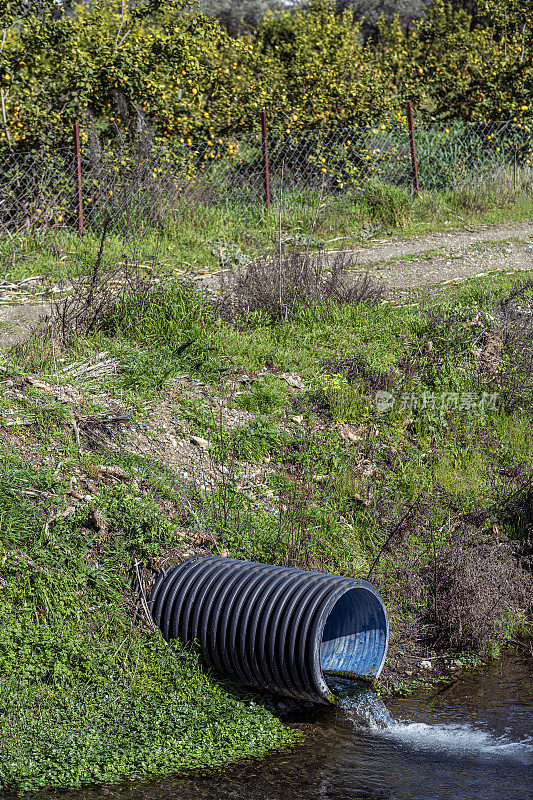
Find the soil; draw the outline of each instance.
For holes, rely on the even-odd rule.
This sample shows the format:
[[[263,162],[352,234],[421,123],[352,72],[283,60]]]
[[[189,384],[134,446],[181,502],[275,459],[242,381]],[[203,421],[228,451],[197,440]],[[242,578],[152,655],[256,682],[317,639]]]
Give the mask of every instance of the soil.
[[[448,231],[410,238],[393,238],[377,240],[346,251],[331,251],[332,256],[342,252],[349,256],[355,272],[366,272],[383,281],[393,290],[399,290],[465,280],[471,277],[501,270],[510,271],[533,270],[533,221]],[[14,284],[0,281],[0,350],[21,342],[41,317],[49,313],[50,303],[35,303],[35,295],[40,288],[35,278]],[[228,270],[218,270],[192,276],[193,282],[202,289],[217,290],[228,276]],[[186,273],[186,279],[191,281],[191,273]]]
[[[333,257],[342,253],[352,261],[354,272],[365,272],[386,283],[391,290],[399,290],[465,280],[471,277],[497,271],[520,271],[533,269],[533,221],[449,231],[410,238],[391,238],[384,240],[373,240],[367,244],[347,250],[330,251]],[[223,279],[228,284],[230,269],[197,275],[193,280],[197,286],[210,290],[219,289]]]

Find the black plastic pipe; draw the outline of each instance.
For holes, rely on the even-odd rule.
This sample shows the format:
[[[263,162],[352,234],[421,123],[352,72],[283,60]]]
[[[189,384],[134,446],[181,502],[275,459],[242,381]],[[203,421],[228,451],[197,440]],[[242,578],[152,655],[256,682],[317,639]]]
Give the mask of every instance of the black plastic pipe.
[[[165,639],[180,638],[184,643],[198,641],[206,662],[220,674],[238,683],[256,687],[269,692],[317,702],[333,701],[334,697],[326,682],[325,675],[353,678],[373,679],[379,676],[385,659],[388,642],[388,622],[386,610],[378,591],[367,581],[296,569],[210,556],[194,556],[158,576],[150,595],[149,608]]]

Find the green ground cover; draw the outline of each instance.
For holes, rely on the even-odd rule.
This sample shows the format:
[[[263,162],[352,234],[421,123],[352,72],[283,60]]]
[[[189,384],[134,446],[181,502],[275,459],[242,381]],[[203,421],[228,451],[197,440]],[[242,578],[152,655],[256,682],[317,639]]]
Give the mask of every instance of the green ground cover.
[[[410,236],[477,224],[493,224],[531,220],[533,213],[533,194],[527,184],[514,193],[508,186],[476,185],[438,192],[422,192],[418,198],[411,191],[369,181],[360,193],[324,196],[318,191],[289,190],[284,193],[281,220],[282,238],[286,245],[309,247],[312,251],[322,248],[350,248],[387,235]],[[175,270],[193,270],[242,265],[248,259],[277,248],[279,240],[279,206],[274,202],[268,215],[260,205],[241,205],[233,203],[216,207],[187,205],[159,230],[145,230],[124,235],[125,220],[120,220],[116,231],[111,224],[105,240],[105,256],[119,264],[130,261],[151,266],[157,262],[159,272],[170,274]],[[36,275],[44,275],[55,281],[71,276],[78,269],[85,269],[100,247],[101,231],[88,230],[81,243],[73,229],[59,228],[55,232],[30,234],[26,232],[2,239],[0,243],[0,262],[5,278],[17,280]]]
[[[127,490],[104,490],[97,503],[123,534],[105,542],[97,531],[86,528],[90,505],[83,503],[73,515],[57,520],[50,534],[44,529],[52,505],[67,499],[68,483],[49,469],[37,466],[39,457],[30,466],[3,446],[0,480],[1,555],[0,630],[0,788],[25,790],[147,777],[169,772],[208,769],[291,743],[297,735],[288,730],[259,703],[240,699],[230,688],[213,680],[199,664],[197,656],[174,642],[166,645],[158,634],[152,634],[135,621],[129,587],[133,557],[144,561],[178,541],[181,535],[163,514],[160,505]],[[165,493],[156,475],[156,497],[160,502]]]
[[[3,390],[0,419],[5,436],[0,443],[0,787],[25,791],[48,786],[63,787],[214,767],[292,743],[297,738],[256,697],[253,701],[205,671],[196,654],[175,643],[166,645],[142,616],[130,588],[135,560],[145,566],[204,530],[229,555],[371,578],[378,585],[391,611],[392,649],[406,640],[440,651],[493,652],[526,624],[524,611],[532,584],[520,564],[530,535],[533,454],[531,340],[532,278],[501,273],[474,279],[458,287],[375,302],[293,301],[281,321],[276,308],[228,314],[186,286],[172,285],[126,294],[90,335],[40,332],[2,357]],[[213,487],[185,480],[172,464],[130,451],[126,433],[115,436],[115,449],[103,449],[73,435],[71,404],[25,380],[27,375],[79,391],[74,418],[86,419],[119,400],[135,424],[157,439],[162,435],[155,412],[163,403],[185,432],[207,438],[206,470],[224,467],[224,477]],[[118,363],[118,371],[86,383],[63,375],[63,367],[105,351]],[[228,410],[249,415],[231,427],[221,420],[212,398]],[[243,484],[243,470],[259,465],[268,469],[257,485]],[[174,389],[183,375],[202,382],[202,391]],[[259,376],[236,393],[227,383],[245,373]],[[388,411],[376,407],[376,392],[388,392],[396,401]],[[120,480],[104,481],[101,466],[120,467]],[[293,389],[282,376],[296,375],[301,388]],[[14,415],[32,423],[8,427]],[[441,408],[442,394],[453,400]]]

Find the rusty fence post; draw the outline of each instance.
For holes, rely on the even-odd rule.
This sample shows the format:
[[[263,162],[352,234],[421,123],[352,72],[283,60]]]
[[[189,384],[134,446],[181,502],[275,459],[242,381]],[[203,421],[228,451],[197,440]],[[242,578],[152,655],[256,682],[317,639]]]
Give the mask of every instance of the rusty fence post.
[[[517,159],[518,151],[517,136],[517,132],[515,128],[514,143],[514,147],[513,170],[513,182],[514,192],[517,193]]]
[[[415,142],[412,109],[411,105],[408,101],[407,106],[407,117],[409,133],[410,147],[412,170],[413,186],[414,192],[418,195],[420,191],[419,183],[417,162]]]
[[[75,165],[76,173],[76,198],[77,220],[77,227],[79,235],[82,236],[84,232],[83,205],[82,177],[81,162],[81,154],[79,128],[79,124],[75,123],[73,128],[74,138]]]
[[[261,114],[262,142],[262,171],[263,179],[264,201],[267,211],[270,210],[271,199],[270,190],[269,164],[268,159],[268,135],[266,111],[262,111]]]

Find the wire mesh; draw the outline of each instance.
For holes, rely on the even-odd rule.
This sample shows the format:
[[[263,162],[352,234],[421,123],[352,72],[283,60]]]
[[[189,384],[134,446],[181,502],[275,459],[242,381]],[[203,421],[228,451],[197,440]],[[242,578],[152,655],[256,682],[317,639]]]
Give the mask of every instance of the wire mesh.
[[[69,149],[43,150],[44,151],[10,152],[0,157],[0,167],[2,176],[0,186],[0,229],[17,231],[24,230],[46,230],[53,226],[72,224],[74,220],[75,208],[73,191],[74,153]]]
[[[104,148],[86,145],[81,156],[82,189],[85,230],[99,231],[105,219],[116,233],[139,228],[158,228],[174,221],[200,218],[212,209],[231,209],[242,215],[262,213],[265,204],[264,167],[261,134],[254,133],[229,139],[216,139],[199,142],[162,143],[144,141],[109,145]],[[405,189],[412,186],[412,166],[407,126],[383,125],[328,130],[270,131],[268,140],[271,201],[278,201],[283,181],[283,192],[305,200],[312,190],[339,197],[359,195],[371,181]],[[518,121],[482,123],[465,122],[418,124],[414,130],[421,191],[443,190],[491,179],[507,180],[517,186],[532,185],[533,137],[530,127]],[[75,148],[24,152],[11,152],[0,154],[0,231],[46,231],[78,225]]]

